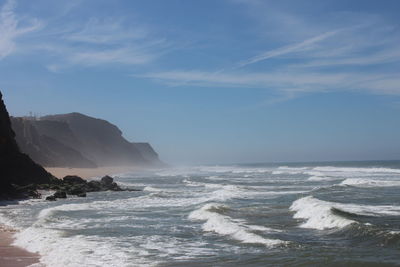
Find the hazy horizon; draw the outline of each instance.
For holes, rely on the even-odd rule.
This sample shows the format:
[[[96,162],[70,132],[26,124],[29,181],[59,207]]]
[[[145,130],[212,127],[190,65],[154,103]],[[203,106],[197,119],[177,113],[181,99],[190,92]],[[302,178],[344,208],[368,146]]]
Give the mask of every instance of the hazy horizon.
[[[382,4],[375,1],[282,1],[278,2],[251,0],[191,1],[56,1],[41,0],[35,1],[0,0],[0,87],[9,113],[13,116],[25,116],[32,112],[41,116],[45,115],[75,112],[106,120],[116,125],[129,141],[151,143],[163,161],[175,165],[247,163],[258,162],[312,162],[335,161],[400,160],[400,20],[397,13],[400,7],[399,1],[386,1]]]

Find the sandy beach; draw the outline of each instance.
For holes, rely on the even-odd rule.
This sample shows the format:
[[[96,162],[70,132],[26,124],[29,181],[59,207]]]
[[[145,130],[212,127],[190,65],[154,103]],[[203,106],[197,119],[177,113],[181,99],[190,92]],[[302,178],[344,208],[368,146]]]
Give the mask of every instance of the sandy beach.
[[[4,226],[0,225],[0,267],[23,267],[28,266],[35,263],[39,263],[39,258],[40,258],[39,254],[31,253],[21,248],[12,245],[13,240],[13,236],[14,230]]]
[[[57,168],[45,167],[45,169],[56,177],[61,179],[66,176],[69,175],[76,175],[86,179],[91,178],[98,177],[102,177],[102,176],[115,174],[127,172],[132,172],[140,170],[140,167],[124,166],[120,166],[116,167],[110,167],[88,168]]]

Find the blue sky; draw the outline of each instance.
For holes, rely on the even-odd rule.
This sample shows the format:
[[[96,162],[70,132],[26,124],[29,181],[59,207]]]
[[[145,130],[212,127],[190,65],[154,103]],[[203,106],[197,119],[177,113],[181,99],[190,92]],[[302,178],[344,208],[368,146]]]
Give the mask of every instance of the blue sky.
[[[400,1],[274,1],[240,0],[197,1],[193,0],[113,1],[89,1],[11,0],[0,2],[0,86],[10,113],[16,116],[27,115],[30,111],[41,115],[72,112],[76,111],[108,120],[118,126],[130,141],[150,141],[164,160],[173,163],[224,163],[247,162],[339,160],[400,159],[400,30]]]

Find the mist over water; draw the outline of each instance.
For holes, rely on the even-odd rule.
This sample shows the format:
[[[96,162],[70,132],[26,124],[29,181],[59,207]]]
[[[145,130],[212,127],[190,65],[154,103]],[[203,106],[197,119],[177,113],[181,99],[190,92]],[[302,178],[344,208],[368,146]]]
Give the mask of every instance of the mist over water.
[[[400,265],[400,195],[400,162],[356,162],[338,163],[325,163],[291,164],[254,164],[174,168],[130,174],[118,174],[113,177],[125,187],[143,188],[142,192],[107,192],[89,193],[86,199],[72,197],[54,202],[39,200],[23,201],[18,205],[0,207],[0,223],[8,224],[20,230],[16,235],[16,244],[42,255],[42,262],[49,266],[241,266],[325,265],[368,266]]]

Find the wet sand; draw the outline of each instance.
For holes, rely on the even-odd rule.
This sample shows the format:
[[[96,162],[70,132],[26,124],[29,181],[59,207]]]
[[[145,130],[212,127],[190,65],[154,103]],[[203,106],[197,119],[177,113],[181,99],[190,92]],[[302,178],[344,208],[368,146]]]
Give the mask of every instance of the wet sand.
[[[40,258],[39,254],[31,253],[21,248],[12,245],[13,239],[14,241],[13,235],[14,231],[7,227],[0,225],[0,267],[23,267],[28,266],[32,264],[39,263]]]

